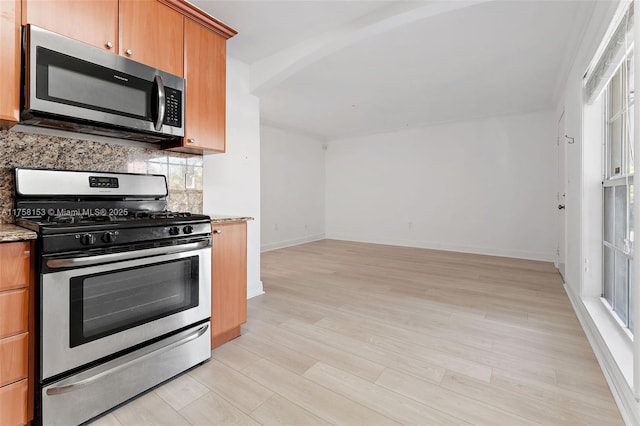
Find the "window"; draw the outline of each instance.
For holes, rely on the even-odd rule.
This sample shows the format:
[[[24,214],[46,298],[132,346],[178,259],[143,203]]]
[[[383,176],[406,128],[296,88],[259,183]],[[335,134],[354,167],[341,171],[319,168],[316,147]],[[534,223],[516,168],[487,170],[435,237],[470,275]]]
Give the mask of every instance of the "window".
[[[633,227],[634,223],[633,210],[634,196],[633,177],[634,173],[633,130],[634,93],[633,82],[634,69],[633,64],[633,51],[627,53],[603,91],[604,101],[604,140],[605,152],[603,166],[603,280],[602,297],[625,327],[633,333],[633,321],[632,302],[634,295],[630,284],[633,279],[633,246],[634,236]]]

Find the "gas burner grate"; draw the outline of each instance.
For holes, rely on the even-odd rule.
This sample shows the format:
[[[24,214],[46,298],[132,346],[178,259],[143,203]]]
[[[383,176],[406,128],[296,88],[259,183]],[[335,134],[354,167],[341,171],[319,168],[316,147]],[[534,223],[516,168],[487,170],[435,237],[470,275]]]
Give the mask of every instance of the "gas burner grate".
[[[38,222],[45,224],[66,224],[70,225],[85,224],[92,224],[122,222],[140,220],[155,220],[180,219],[192,217],[192,213],[186,212],[154,211],[139,211],[126,216],[106,215],[45,215]]]

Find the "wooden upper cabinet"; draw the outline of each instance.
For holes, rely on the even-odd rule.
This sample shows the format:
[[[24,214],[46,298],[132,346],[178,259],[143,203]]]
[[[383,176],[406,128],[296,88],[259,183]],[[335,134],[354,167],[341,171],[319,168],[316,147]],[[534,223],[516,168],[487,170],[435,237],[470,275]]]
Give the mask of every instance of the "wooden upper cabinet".
[[[33,24],[68,37],[78,40],[176,75],[183,76],[183,17],[181,13],[161,2],[153,0],[22,0],[22,24]]]
[[[20,15],[20,0],[0,0],[0,75],[2,79],[0,94],[0,129],[10,128],[19,121],[20,97],[20,24],[21,20]]]
[[[184,36],[183,29],[183,15],[166,5],[155,0],[120,0],[119,51],[121,55],[159,69],[183,77]]]
[[[185,19],[185,58],[184,62],[186,81],[186,110],[184,147],[221,152],[225,152],[225,146],[226,60],[226,40],[215,33],[203,27],[199,24],[189,19]]]
[[[92,45],[186,79],[185,100],[185,136],[182,140],[162,144],[163,148],[195,153],[226,151],[226,40],[235,35],[236,31],[184,0],[0,0],[0,74],[7,83],[0,94],[0,128],[7,128],[19,122],[20,95],[20,24],[31,24]]]
[[[22,24],[33,24],[43,28],[115,53],[118,53],[118,0],[35,0],[22,0]]]

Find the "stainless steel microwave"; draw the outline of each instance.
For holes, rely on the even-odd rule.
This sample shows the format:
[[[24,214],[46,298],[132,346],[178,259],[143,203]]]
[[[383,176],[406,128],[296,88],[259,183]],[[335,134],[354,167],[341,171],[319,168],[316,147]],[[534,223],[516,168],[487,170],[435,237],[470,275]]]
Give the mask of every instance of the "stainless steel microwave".
[[[24,93],[20,123],[64,130],[149,142],[156,142],[181,139],[184,134],[185,79],[89,45],[28,24],[24,29],[23,39],[24,71]]]

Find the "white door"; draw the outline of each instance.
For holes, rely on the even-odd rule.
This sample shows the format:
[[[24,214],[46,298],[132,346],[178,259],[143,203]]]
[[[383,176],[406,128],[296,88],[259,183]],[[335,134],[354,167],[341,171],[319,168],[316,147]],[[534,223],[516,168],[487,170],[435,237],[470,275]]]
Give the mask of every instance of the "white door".
[[[566,207],[565,201],[566,197],[566,175],[565,171],[566,165],[566,152],[567,142],[565,136],[565,115],[563,111],[559,120],[557,130],[557,209],[557,220],[558,232],[556,266],[564,280],[565,276],[566,254],[565,222],[566,214],[565,215]]]

